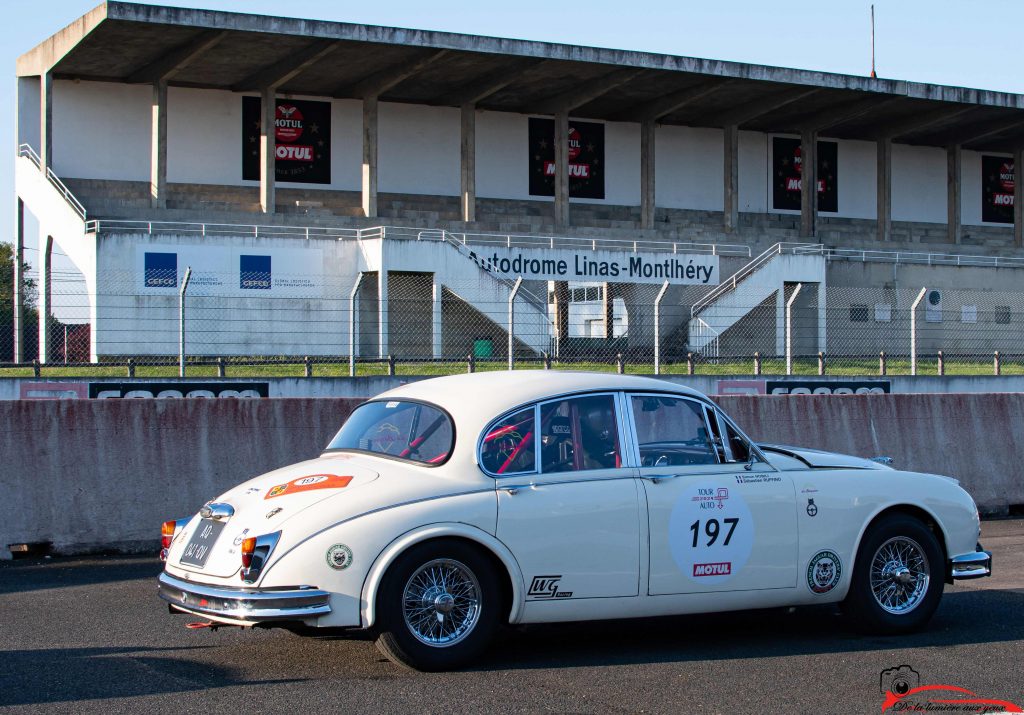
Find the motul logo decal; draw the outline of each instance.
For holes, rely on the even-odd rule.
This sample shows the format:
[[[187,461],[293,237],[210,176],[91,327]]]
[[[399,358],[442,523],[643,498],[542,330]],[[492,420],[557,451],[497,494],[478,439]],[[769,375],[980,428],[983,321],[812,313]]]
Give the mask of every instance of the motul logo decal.
[[[314,158],[312,146],[290,145],[277,145],[275,149],[276,158],[280,160],[305,161],[311,162]]]
[[[569,176],[572,178],[581,178],[585,179],[590,178],[590,166],[586,164],[569,164]],[[546,176],[555,176],[556,172],[555,163],[547,160],[544,164],[544,171]]]
[[[731,562],[722,562],[718,563],[693,564],[693,577],[708,576],[731,575]]]

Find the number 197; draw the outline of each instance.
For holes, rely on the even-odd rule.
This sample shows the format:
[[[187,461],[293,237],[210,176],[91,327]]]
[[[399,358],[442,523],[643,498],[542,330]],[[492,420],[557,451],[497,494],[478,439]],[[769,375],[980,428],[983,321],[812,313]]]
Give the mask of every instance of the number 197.
[[[708,538],[706,546],[710,547],[717,541],[721,528],[718,519],[710,519],[705,522],[703,531]],[[723,542],[723,546],[728,546],[735,529],[739,521],[739,518],[726,518],[722,521],[729,527]],[[689,528],[693,533],[692,547],[696,548],[698,545],[698,539],[700,531],[700,520],[696,520]]]

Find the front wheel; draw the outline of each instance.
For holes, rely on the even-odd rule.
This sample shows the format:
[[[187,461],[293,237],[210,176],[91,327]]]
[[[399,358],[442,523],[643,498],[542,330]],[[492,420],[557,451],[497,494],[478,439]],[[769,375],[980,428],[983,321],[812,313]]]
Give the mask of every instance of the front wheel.
[[[487,647],[498,624],[500,593],[497,574],[489,559],[473,546],[456,540],[438,540],[414,546],[399,557],[387,572],[378,594],[379,634],[376,645],[393,662],[419,670],[438,671],[460,667]]]
[[[942,594],[944,579],[942,550],[934,533],[918,519],[904,514],[895,514],[885,517],[870,528],[863,540],[856,558],[850,590],[843,607],[858,629],[876,633],[903,633],[919,629],[929,621],[937,607]]]

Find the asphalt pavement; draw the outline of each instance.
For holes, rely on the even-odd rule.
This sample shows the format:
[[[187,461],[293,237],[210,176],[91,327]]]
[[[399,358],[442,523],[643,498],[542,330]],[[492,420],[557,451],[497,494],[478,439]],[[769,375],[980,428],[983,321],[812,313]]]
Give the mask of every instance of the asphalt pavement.
[[[183,626],[195,617],[170,615],[155,594],[155,578],[162,566],[155,558],[109,557],[0,562],[0,712],[209,713],[460,713],[464,712],[575,713],[881,713],[880,672],[905,665],[917,672],[921,684],[953,685],[972,691],[979,698],[1024,702],[1024,520],[1004,520],[984,523],[982,543],[994,552],[995,576],[947,587],[940,607],[927,631],[905,636],[861,636],[850,630],[835,609],[826,607],[641,620],[525,627],[506,632],[474,667],[458,673],[423,674],[401,669],[383,658],[371,641],[336,637],[304,638],[281,631],[227,629],[191,631]]]

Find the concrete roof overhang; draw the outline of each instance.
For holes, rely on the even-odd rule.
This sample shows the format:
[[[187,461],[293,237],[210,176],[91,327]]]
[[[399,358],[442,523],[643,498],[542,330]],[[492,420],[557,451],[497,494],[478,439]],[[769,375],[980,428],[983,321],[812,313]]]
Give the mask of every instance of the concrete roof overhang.
[[[280,94],[349,98],[376,96],[386,101],[453,107],[472,102],[481,109],[547,115],[564,109],[576,117],[626,121],[654,120],[662,124],[702,127],[738,126],[751,131],[792,133],[811,128],[831,137],[870,140],[887,137],[902,143],[936,146],[959,144],[968,149],[1008,152],[1024,143],[1024,95],[1000,92],[638,52],[438,32],[156,6],[107,1],[17,59],[17,76],[35,76],[51,70],[53,78],[138,83],[166,80],[170,85],[249,92],[272,86]]]

